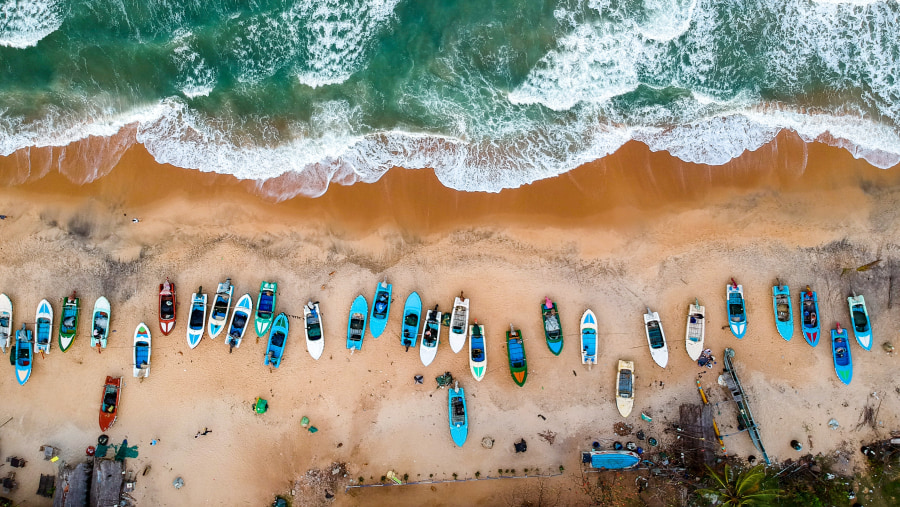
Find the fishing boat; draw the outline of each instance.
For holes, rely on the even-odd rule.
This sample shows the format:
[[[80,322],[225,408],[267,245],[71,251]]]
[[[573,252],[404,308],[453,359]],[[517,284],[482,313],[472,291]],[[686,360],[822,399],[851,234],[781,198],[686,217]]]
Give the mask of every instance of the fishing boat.
[[[91,347],[96,349],[99,352],[106,348],[108,339],[110,322],[110,304],[106,297],[101,296],[96,301],[93,308],[92,319],[92,324]]]
[[[469,329],[469,361],[470,369],[476,381],[482,381],[486,372],[486,348],[484,330],[484,326],[475,320]]]
[[[738,285],[732,277],[731,282],[726,288],[728,317],[729,325],[731,331],[736,338],[742,339],[746,332],[747,320],[744,296],[742,285]]]
[[[640,464],[641,460],[640,455],[635,452],[628,450],[596,450],[590,451],[582,452],[582,463],[588,465],[592,468],[603,470],[625,470],[634,468]]]
[[[252,296],[248,293],[246,293],[238,299],[231,316],[228,327],[226,342],[229,347],[229,354],[235,348],[239,348],[249,323],[252,312]]]
[[[135,329],[134,338],[134,346],[133,357],[134,361],[133,368],[133,377],[149,377],[151,361],[151,337],[149,329],[142,321]]]
[[[260,286],[255,319],[255,325],[257,336],[260,337],[265,336],[268,332],[273,319],[277,296],[278,283],[263,281]]]
[[[694,304],[689,305],[686,328],[686,350],[690,358],[695,361],[699,358],[704,348],[705,334],[705,307],[699,304],[697,299]]]
[[[792,306],[789,289],[788,285],[783,285],[779,284],[773,286],[773,304],[776,326],[779,333],[786,341],[790,341],[792,337],[794,326]]]
[[[435,305],[434,309],[427,310],[422,332],[420,351],[420,359],[424,366],[430,365],[435,358],[439,343],[440,331],[440,323],[442,314],[438,309],[438,305]]]
[[[873,341],[871,324],[864,297],[863,295],[855,296],[848,297],[853,332],[860,347],[866,350],[871,350]]]
[[[647,307],[647,312],[644,316],[645,330],[652,358],[659,366],[665,368],[668,360],[668,350],[664,332],[658,313],[653,312]]]
[[[419,325],[421,317],[422,305],[421,299],[417,292],[412,292],[407,298],[404,306],[401,345],[405,346],[407,351],[411,347],[415,347],[417,342]]]
[[[376,289],[374,301],[372,306],[369,326],[371,335],[375,338],[381,337],[386,327],[389,313],[392,290],[392,285],[387,283],[386,280],[378,284]]]
[[[849,385],[852,379],[853,371],[852,359],[850,349],[847,330],[842,328],[839,322],[831,332],[832,342],[832,351],[835,369],[837,376],[844,384]]]
[[[801,292],[800,296],[801,304],[801,316],[802,314],[801,328],[803,336],[808,343],[814,347],[818,344],[820,337],[820,328],[818,303],[817,298],[817,293],[807,286],[805,291]]]
[[[26,328],[24,322],[21,329],[16,331],[16,337],[15,348],[11,350],[12,358],[14,361],[17,379],[20,385],[24,385],[28,380],[32,371],[33,366],[32,335],[32,331]]]
[[[598,327],[596,317],[592,310],[588,309],[582,315],[580,328],[581,332],[581,350],[582,364],[595,365],[598,360],[598,334],[597,336]]]
[[[633,361],[619,360],[617,369],[616,398],[616,405],[618,410],[623,417],[627,417],[633,409],[634,399],[634,365]]]
[[[319,301],[314,302],[309,301],[304,308],[304,316],[306,340],[307,350],[314,360],[318,360],[321,356],[324,350],[324,343],[322,322]]]
[[[347,336],[347,341],[346,343],[347,349],[356,350],[361,350],[364,338],[366,328],[368,309],[367,301],[363,295],[358,295],[353,302],[349,314]]]
[[[453,352],[457,353],[463,349],[465,345],[468,331],[469,299],[464,297],[461,292],[460,296],[455,298],[454,305],[451,315],[450,329],[448,335],[448,340]]]
[[[52,331],[53,312],[52,305],[44,298],[39,304],[36,313],[36,327],[34,345],[34,353],[48,354],[50,350]]]
[[[282,360],[286,344],[286,340],[289,330],[288,320],[286,314],[282,312],[276,316],[270,328],[264,365],[272,365],[275,368],[279,368]]]
[[[0,348],[4,354],[9,349],[11,350],[12,331],[12,309],[13,311],[12,303],[8,296],[5,294],[0,293]]]
[[[208,295],[202,292],[202,286],[200,286],[197,292],[192,294],[191,310],[189,316],[189,321],[187,331],[187,339],[190,349],[195,348],[200,342],[204,333],[207,302]]]
[[[219,283],[216,292],[208,321],[208,331],[210,339],[215,339],[222,331],[225,327],[229,312],[234,289],[230,278],[227,278],[225,282]]]
[[[457,446],[462,447],[467,439],[468,427],[468,419],[464,391],[456,381],[455,388],[448,388],[448,407],[450,431],[452,439]]]
[[[105,432],[109,430],[115,422],[117,418],[117,412],[119,404],[122,385],[122,377],[117,377],[107,376],[101,400],[101,405],[99,415],[99,424],[101,432]]]
[[[510,330],[506,332],[508,358],[510,371],[512,377],[517,385],[523,386],[527,379],[527,362],[521,330],[515,328],[510,323]]]
[[[166,336],[170,334],[175,325],[176,319],[176,293],[175,284],[170,282],[167,277],[165,282],[159,286],[159,324],[162,334]]]
[[[555,355],[559,355],[563,347],[563,335],[561,327],[561,323],[558,312],[557,304],[546,296],[541,308],[544,332],[547,344],[551,352]]]
[[[62,352],[66,352],[71,346],[74,341],[77,331],[80,298],[78,298],[74,290],[71,296],[63,298],[63,303],[60,320],[60,328],[58,338],[59,347]]]

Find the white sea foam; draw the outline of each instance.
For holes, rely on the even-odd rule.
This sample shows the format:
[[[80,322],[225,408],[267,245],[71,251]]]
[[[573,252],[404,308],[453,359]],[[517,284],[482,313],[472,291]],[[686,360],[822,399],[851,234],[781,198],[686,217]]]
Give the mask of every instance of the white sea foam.
[[[215,87],[217,80],[217,71],[207,64],[206,60],[192,47],[193,38],[190,32],[186,31],[175,35],[174,43],[173,58],[179,70],[178,80],[181,91],[187,98],[194,98],[209,95]]]
[[[17,48],[24,48],[35,46],[41,40],[58,29],[65,18],[67,11],[66,2],[59,0],[0,0],[0,46],[7,46]]]
[[[641,15],[636,21],[638,30],[645,38],[662,42],[672,40],[682,35],[689,29],[698,0],[644,0]]]

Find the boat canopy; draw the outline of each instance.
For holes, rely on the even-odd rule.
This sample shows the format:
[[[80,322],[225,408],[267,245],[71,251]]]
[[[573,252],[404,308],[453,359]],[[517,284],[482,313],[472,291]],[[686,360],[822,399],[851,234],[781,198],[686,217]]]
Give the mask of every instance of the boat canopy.
[[[622,369],[619,373],[618,392],[618,396],[625,398],[631,398],[633,393],[633,379],[632,372],[626,369]]]
[[[650,340],[650,347],[653,349],[657,349],[665,347],[665,342],[660,327],[660,323],[657,321],[651,321],[647,323],[647,327]]]

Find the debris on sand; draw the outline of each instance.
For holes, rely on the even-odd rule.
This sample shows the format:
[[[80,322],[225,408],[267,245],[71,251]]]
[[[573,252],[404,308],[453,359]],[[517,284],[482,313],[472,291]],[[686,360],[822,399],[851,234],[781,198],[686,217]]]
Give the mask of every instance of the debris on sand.
[[[547,442],[552,445],[554,443],[557,433],[550,430],[545,430],[544,432],[538,433],[539,437]]]
[[[620,436],[625,436],[631,434],[633,427],[631,424],[627,424],[622,422],[615,423],[613,428],[615,433]]]
[[[346,462],[335,462],[322,468],[311,469],[295,481],[294,488],[294,504],[308,506],[327,505],[334,501],[334,492],[343,490],[350,481]]]

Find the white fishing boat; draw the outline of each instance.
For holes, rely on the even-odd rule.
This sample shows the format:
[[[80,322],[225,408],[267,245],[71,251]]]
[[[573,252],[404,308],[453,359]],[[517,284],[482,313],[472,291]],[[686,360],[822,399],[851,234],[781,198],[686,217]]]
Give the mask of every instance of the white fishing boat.
[[[229,346],[229,352],[232,352],[234,348],[239,348],[251,318],[252,312],[252,298],[248,292],[238,299],[229,322],[226,342]]]
[[[464,298],[462,292],[460,296],[455,298],[454,306],[451,316],[451,322],[448,339],[453,352],[457,353],[461,351],[465,345],[468,328],[469,298]]]
[[[596,317],[592,310],[588,309],[583,314],[581,320],[581,348],[582,364],[595,365],[598,359],[598,337],[597,333],[598,329]]]
[[[307,349],[313,359],[318,360],[321,356],[324,350],[324,339],[321,314],[320,309],[319,302],[315,302],[309,301],[304,308],[304,317]]]
[[[652,358],[660,367],[665,368],[668,361],[668,349],[661,321],[657,312],[653,312],[647,307],[647,313],[644,315],[645,329]]]
[[[43,299],[39,304],[36,314],[36,326],[34,344],[34,353],[49,354],[51,345],[53,314],[53,308],[47,300]]]
[[[4,354],[11,347],[12,331],[11,327],[13,322],[12,313],[13,309],[11,300],[9,298],[6,294],[0,294],[0,348]]]
[[[469,334],[469,362],[472,373],[476,381],[482,381],[486,372],[486,347],[484,330],[484,326],[478,323],[477,318],[470,327]]]
[[[136,328],[134,335],[133,366],[133,376],[137,378],[140,377],[149,377],[150,370],[151,344],[151,335],[148,327],[142,322]]]
[[[420,347],[420,358],[424,366],[429,366],[435,358],[439,343],[441,313],[436,304],[435,309],[427,310],[426,315],[426,319],[423,328]]]
[[[219,283],[217,289],[208,320],[208,334],[211,339],[215,339],[222,331],[225,327],[230,308],[234,288],[230,281],[229,277],[225,282]]]
[[[627,417],[633,409],[634,399],[633,401],[634,393],[634,365],[633,361],[629,361],[619,360],[617,370],[616,397],[616,401],[617,409],[623,417]]]
[[[700,305],[696,299],[694,304],[689,305],[686,328],[686,350],[690,358],[695,361],[698,360],[704,348],[705,332],[705,307]]]

